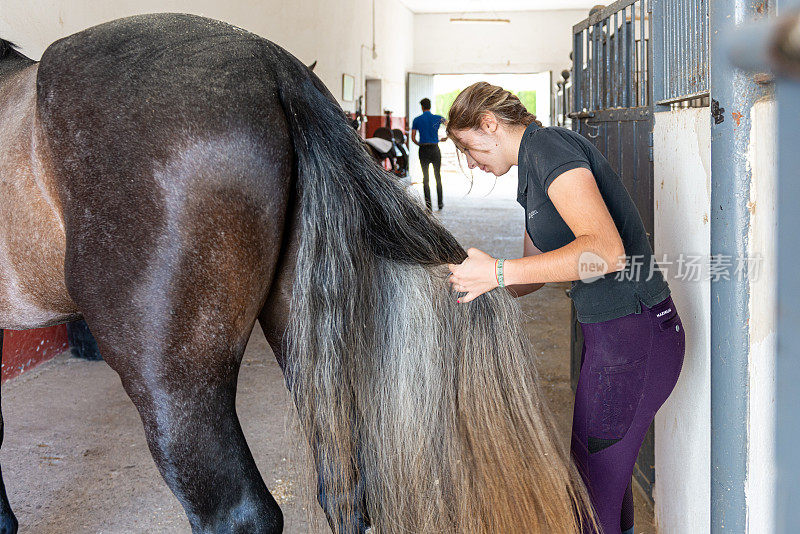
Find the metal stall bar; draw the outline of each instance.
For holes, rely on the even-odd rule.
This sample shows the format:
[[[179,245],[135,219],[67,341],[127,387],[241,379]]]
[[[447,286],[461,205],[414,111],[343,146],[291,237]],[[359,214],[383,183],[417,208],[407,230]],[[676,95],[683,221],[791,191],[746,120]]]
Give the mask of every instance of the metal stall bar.
[[[638,25],[637,18],[644,18],[644,5],[643,0],[632,4],[632,34],[633,48],[631,60],[632,60],[632,106],[637,107],[641,105],[643,101],[641,97],[642,93],[642,73],[641,71],[643,66],[640,61],[641,51],[641,47],[643,43],[643,36],[640,35],[637,30]]]
[[[671,67],[669,63],[672,59],[672,56],[666,52],[671,49],[671,28],[663,22],[671,17],[668,10],[670,6],[668,0],[651,0],[654,7],[653,18],[651,22],[651,31],[655,37],[651,41],[651,47],[661,43],[662,53],[657,55],[663,59],[661,70],[654,71],[654,77],[658,78],[660,74],[662,88],[660,92],[654,93],[654,102],[658,102],[666,92],[667,77]],[[655,49],[654,55],[658,53]],[[658,12],[659,17],[655,16]]]
[[[702,8],[702,6],[698,4],[696,13],[697,19],[698,36],[700,42],[707,43],[708,41],[708,17],[706,13]],[[706,49],[702,48],[697,51],[697,63],[699,69],[707,66]],[[700,76],[699,71],[697,76]]]
[[[686,46],[689,41],[688,35],[689,23],[687,15],[687,2],[677,2],[679,9],[679,16],[680,24],[678,25],[679,33],[679,42],[683,47],[681,57],[677,58],[679,65],[679,78],[681,85],[680,90],[681,94],[688,94],[692,92],[690,88],[690,78],[688,66],[686,58],[692,46]]]
[[[711,278],[711,533],[718,534],[747,532],[747,508],[745,489],[748,444],[747,423],[749,384],[749,296],[747,275]],[[710,7],[710,87],[712,122],[711,138],[712,174],[710,229],[712,262],[729,258],[747,258],[750,221],[748,206],[751,176],[747,160],[750,142],[751,108],[762,92],[751,76],[729,64],[722,39],[723,34],[735,24],[756,20],[758,7],[748,0],[712,0]]]
[[[658,50],[654,55],[657,63],[652,71],[661,75],[653,94],[656,104],[663,106],[708,95],[708,38],[707,25],[709,0],[651,0],[652,21],[651,30],[655,32],[650,46],[658,46]]]
[[[598,44],[601,58],[598,63],[599,69],[599,84],[601,97],[598,109],[606,109],[610,107],[609,102],[610,97],[609,92],[608,74],[610,62],[609,57],[610,54],[607,31],[607,19],[604,19],[599,25]]]
[[[641,0],[640,19],[640,61],[639,74],[641,78],[641,95],[640,106],[646,106],[650,104],[649,94],[650,76],[647,74],[651,71],[648,64],[646,64],[646,48],[649,48],[648,41],[645,34],[645,20],[650,10],[645,8],[651,5],[651,0]]]
[[[668,69],[665,75],[665,83],[669,88],[670,92],[675,91],[675,81],[670,79],[671,74],[677,77],[677,60],[678,54],[676,53],[677,47],[677,26],[676,21],[677,17],[675,0],[666,0],[669,7],[668,15],[663,20],[665,24],[665,30],[668,31],[669,37],[667,41],[667,47]]]
[[[581,97],[573,101],[573,113],[584,111],[623,108],[647,107],[650,103],[648,66],[649,60],[646,56],[649,52],[648,42],[650,31],[646,23],[649,16],[648,2],[644,0],[619,0],[598,11],[573,27],[573,77],[577,72],[579,63],[576,58],[584,42],[586,52],[582,59],[586,66],[574,82],[574,90],[580,93]],[[639,22],[638,37],[636,24],[638,15]]]
[[[621,57],[621,51],[620,47],[621,43],[619,27],[619,11],[613,15],[613,28],[609,27],[609,35],[613,32],[613,40],[608,41],[613,47],[613,51],[611,69],[613,73],[612,80],[612,92],[613,100],[610,107],[616,108],[621,106],[621,86],[620,79],[621,71],[620,67]],[[609,26],[611,25],[611,18],[609,18]]]
[[[667,105],[660,103],[662,97],[667,91],[666,87],[668,68],[667,69],[669,43],[668,39],[669,33],[664,21],[667,14],[667,0],[647,0],[650,7],[648,11],[651,20],[650,29],[652,37],[648,43],[648,52],[647,59],[652,65],[650,71],[653,75],[649,83],[649,92],[648,99],[655,104],[655,111],[663,110]]]
[[[800,530],[800,461],[797,454],[797,445],[800,441],[800,340],[797,328],[800,323],[800,281],[797,276],[797,267],[800,263],[800,233],[794,230],[800,227],[800,183],[797,179],[797,170],[800,166],[800,152],[796,149],[800,141],[797,125],[800,120],[800,1],[792,0],[789,4],[798,11],[766,23],[752,24],[731,34],[731,39],[726,48],[730,59],[738,65],[753,72],[762,71],[767,65],[776,75],[778,173],[777,178],[777,207],[778,231],[776,235],[777,269],[777,309],[776,400],[776,472],[777,476],[776,499],[776,533],[781,534],[793,534]],[[789,9],[789,5],[780,4],[780,9]]]
[[[624,43],[623,48],[624,52],[623,61],[623,67],[624,77],[623,84],[624,90],[623,90],[621,106],[625,108],[629,107],[631,105],[630,98],[631,93],[630,89],[631,85],[631,72],[632,66],[630,60],[630,38],[629,27],[630,25],[627,20],[626,10],[623,8],[622,14],[623,26],[623,30],[622,34]],[[631,11],[632,9],[634,4],[631,4]]]
[[[690,46],[687,58],[689,62],[689,82],[693,88],[699,81],[698,77],[697,50],[694,46]],[[697,41],[697,8],[699,7],[695,2],[689,6],[687,11],[689,16],[688,25],[689,39],[692,40]]]
[[[635,36],[635,9],[636,3],[631,4],[629,13],[630,19],[630,24],[626,19],[625,32],[626,49],[625,64],[626,79],[625,82],[625,95],[623,103],[623,107],[635,107],[637,104],[634,96],[633,83],[634,78],[633,73],[635,70],[636,45]]]
[[[573,64],[575,67],[572,74],[572,81],[574,90],[572,92],[572,109],[582,109],[583,105],[580,89],[583,85],[583,32],[573,34]],[[563,114],[567,114],[569,110],[565,108]]]
[[[593,98],[589,109],[598,109],[601,107],[600,102],[600,89],[599,91],[600,72],[599,41],[599,24],[594,24],[591,31],[592,43],[591,64],[593,71],[591,78],[591,82],[593,90]]]
[[[620,45],[619,76],[619,88],[620,86],[618,107],[628,107],[627,98],[628,65],[627,56],[628,52],[627,41],[627,9],[623,8],[620,12],[621,16],[621,24],[617,29],[620,41]]]
[[[671,48],[669,52],[671,60],[671,71],[672,79],[668,78],[666,82],[670,84],[673,93],[683,94],[683,89],[681,86],[684,80],[684,76],[682,72],[683,63],[681,55],[681,40],[680,36],[682,24],[681,23],[680,6],[682,2],[675,0],[670,0],[671,10],[671,16],[667,19],[672,35]]]

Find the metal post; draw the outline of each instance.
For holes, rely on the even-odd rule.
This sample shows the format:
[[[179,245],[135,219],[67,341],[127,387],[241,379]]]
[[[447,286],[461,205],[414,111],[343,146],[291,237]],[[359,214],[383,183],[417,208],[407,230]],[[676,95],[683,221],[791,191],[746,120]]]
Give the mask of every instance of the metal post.
[[[797,276],[797,267],[800,263],[800,233],[796,231],[800,226],[800,183],[797,179],[797,173],[800,168],[800,153],[797,149],[799,143],[797,126],[800,121],[800,74],[793,80],[779,81],[777,89],[778,107],[778,137],[779,141],[777,203],[778,224],[777,247],[777,260],[778,282],[777,303],[779,312],[777,317],[778,343],[776,372],[777,406],[776,437],[777,486],[776,521],[778,534],[797,533],[800,529],[800,485],[800,462],[797,455],[797,445],[800,441],[800,339],[797,328],[800,323],[800,281]],[[795,57],[795,63],[800,70],[800,49]],[[795,25],[796,31],[800,31],[800,19]]]
[[[776,522],[778,534],[793,534],[800,531],[800,486],[800,462],[797,455],[797,446],[800,441],[800,337],[797,329],[800,324],[800,281],[797,276],[797,267],[800,263],[800,213],[797,208],[800,203],[800,183],[797,179],[797,173],[800,168],[800,153],[797,149],[799,143],[797,126],[800,119],[800,76],[791,81],[780,81],[777,88],[778,108],[778,137],[779,141],[777,203],[778,228],[783,230],[777,234],[778,307],[777,326],[776,401],[777,405],[776,442],[777,485]],[[796,58],[797,63],[800,68],[800,57]]]
[[[767,24],[752,25],[735,33],[729,51],[731,59],[744,68],[761,71],[766,63],[776,72],[777,128],[778,154],[777,209],[778,231],[776,235],[777,267],[777,293],[776,416],[776,533],[781,534],[797,533],[800,528],[800,461],[797,454],[797,445],[800,441],[800,340],[797,327],[800,323],[800,281],[797,276],[797,267],[800,263],[800,233],[795,230],[800,227],[800,183],[797,179],[797,170],[800,166],[800,152],[796,149],[800,141],[797,126],[800,116],[800,43],[797,38],[800,33],[800,0],[782,0],[777,7],[781,15],[795,9],[795,14],[783,16]]]
[[[730,276],[727,280],[721,277],[711,283],[711,533],[742,533],[747,531],[747,513],[745,491],[748,445],[747,441],[749,330],[748,276]],[[731,66],[721,36],[731,27],[756,20],[756,4],[746,0],[710,0],[710,89],[712,117],[712,173],[710,229],[712,259],[735,261],[748,255],[747,243],[750,218],[748,208],[751,175],[747,162],[750,139],[751,108],[760,94],[759,87],[748,74]]]

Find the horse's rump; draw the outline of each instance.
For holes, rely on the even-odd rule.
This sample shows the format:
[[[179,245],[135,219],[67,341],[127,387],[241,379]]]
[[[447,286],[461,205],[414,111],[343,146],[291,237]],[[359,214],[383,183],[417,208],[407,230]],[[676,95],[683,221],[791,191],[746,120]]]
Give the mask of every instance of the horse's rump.
[[[56,165],[54,171],[66,232],[65,269],[69,291],[83,313],[90,313],[99,301],[114,309],[145,307],[151,286],[165,276],[183,276],[191,279],[174,280],[186,300],[192,298],[192,284],[227,285],[224,253],[215,259],[208,251],[227,251],[230,262],[242,255],[238,270],[246,264],[261,280],[259,292],[266,293],[278,258],[292,185],[292,148],[286,122],[278,100],[274,72],[270,67],[272,50],[265,46],[265,40],[224,23],[189,15],[145,15],[109,22],[56,41],[45,52],[39,65],[37,115]],[[96,333],[116,327],[98,313],[91,326]],[[214,272],[188,274],[192,266],[214,261]],[[248,312],[245,321],[253,321],[255,314]],[[255,297],[263,303],[264,293]]]

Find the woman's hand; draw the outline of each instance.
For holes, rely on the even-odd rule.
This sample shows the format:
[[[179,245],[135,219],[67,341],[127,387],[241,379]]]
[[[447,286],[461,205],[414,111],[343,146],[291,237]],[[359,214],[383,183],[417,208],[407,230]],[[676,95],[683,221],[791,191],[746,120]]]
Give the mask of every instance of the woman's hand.
[[[484,293],[498,286],[495,270],[495,258],[475,248],[467,249],[468,258],[458,265],[448,264],[451,273],[449,281],[455,291],[467,293],[459,298],[457,302],[462,303],[469,302]]]

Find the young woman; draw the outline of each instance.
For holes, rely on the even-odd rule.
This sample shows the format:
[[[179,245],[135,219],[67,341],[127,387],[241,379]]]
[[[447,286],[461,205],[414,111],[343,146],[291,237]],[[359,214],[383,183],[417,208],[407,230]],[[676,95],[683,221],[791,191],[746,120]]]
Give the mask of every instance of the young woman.
[[[470,169],[475,168],[500,176],[517,164],[519,177],[518,201],[527,212],[523,259],[494,258],[477,249],[468,249],[468,257],[461,265],[450,265],[452,287],[463,294],[458,302],[468,302],[497,286],[506,287],[516,295],[528,294],[548,282],[572,281],[571,295],[584,336],[583,356],[575,400],[571,452],[591,495],[604,534],[633,532],[633,502],[630,484],[635,461],[646,432],[657,411],[670,394],[678,378],[684,357],[684,331],[668,286],[657,266],[639,213],[617,174],[599,151],[581,135],[562,127],[543,127],[512,93],[481,81],[461,92],[450,109],[446,132],[464,154]]]

